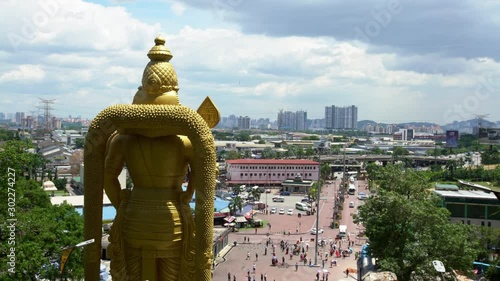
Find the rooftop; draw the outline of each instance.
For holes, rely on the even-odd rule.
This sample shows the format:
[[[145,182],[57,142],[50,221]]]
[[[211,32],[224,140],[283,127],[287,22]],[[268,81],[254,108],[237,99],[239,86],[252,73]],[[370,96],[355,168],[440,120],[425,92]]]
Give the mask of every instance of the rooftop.
[[[226,162],[230,164],[272,164],[293,165],[291,164],[298,165],[319,165],[319,163],[311,160],[299,159],[239,159],[235,160],[227,160]]]
[[[441,196],[446,197],[463,198],[478,199],[497,200],[496,196],[492,193],[487,193],[482,191],[462,190],[455,191],[441,190],[434,190],[435,193]]]

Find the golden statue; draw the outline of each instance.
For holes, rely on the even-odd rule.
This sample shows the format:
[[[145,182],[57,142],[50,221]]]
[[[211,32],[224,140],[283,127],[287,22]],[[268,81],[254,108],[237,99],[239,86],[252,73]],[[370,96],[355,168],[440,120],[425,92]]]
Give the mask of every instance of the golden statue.
[[[85,239],[95,238],[96,243],[87,246],[85,253],[85,280],[99,280],[99,272],[101,249],[102,198],[104,188],[117,213],[110,235],[111,274],[114,280],[211,280],[214,196],[215,182],[217,173],[214,141],[210,129],[216,125],[220,118],[218,110],[207,96],[197,112],[180,104],[177,93],[179,89],[175,70],[169,61],[173,57],[165,45],[165,40],[160,36],[155,39],[155,45],[147,54],[151,60],[144,70],[142,82],[131,105],[117,105],[106,108],[93,120],[86,138],[85,151],[85,198],[84,207]],[[117,178],[125,164],[135,185],[132,190],[121,190]],[[189,205],[196,188],[195,225]],[[182,184],[188,173],[189,179],[187,190],[182,190]]]

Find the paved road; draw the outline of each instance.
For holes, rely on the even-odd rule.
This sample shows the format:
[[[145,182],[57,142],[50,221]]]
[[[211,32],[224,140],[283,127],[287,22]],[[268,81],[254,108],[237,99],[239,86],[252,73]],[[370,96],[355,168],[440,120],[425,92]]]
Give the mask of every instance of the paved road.
[[[293,196],[287,197],[283,203],[276,203],[271,201],[272,196],[268,196],[269,206],[287,209],[293,207],[295,215],[259,214],[258,217],[271,223],[270,236],[267,235],[268,230],[267,226],[258,230],[256,234],[254,229],[247,229],[228,235],[231,246],[235,240],[237,243],[226,255],[217,259],[218,263],[214,271],[214,280],[227,280],[228,274],[235,275],[237,280],[247,280],[247,273],[250,269],[251,280],[261,280],[261,274],[267,274],[267,281],[279,280],[296,281],[315,280],[316,271],[321,270],[320,281],[324,270],[330,272],[328,281],[351,280],[356,280],[356,274],[353,273],[346,279],[345,268],[356,268],[356,262],[353,255],[344,259],[338,258],[338,266],[330,267],[329,262],[322,267],[322,259],[318,257],[319,267],[312,267],[302,264],[298,256],[293,256],[291,260],[279,247],[279,241],[284,240],[294,244],[302,237],[303,242],[309,244],[308,257],[314,257],[314,242],[309,241],[316,236],[309,233],[310,229],[315,226],[316,216],[303,216],[299,219],[297,215],[298,210],[294,208],[295,204],[301,197]],[[333,213],[334,202],[333,197],[340,180],[324,186],[320,202],[319,227],[324,229],[324,233],[319,236],[328,241],[336,236],[339,230],[329,228]],[[341,224],[346,225],[353,241],[357,230],[352,220],[351,214],[355,212],[356,208],[348,208],[349,201],[354,201],[356,207],[361,203],[352,194],[344,203],[342,214]],[[270,238],[277,246],[276,254],[280,262],[284,258],[289,267],[283,267],[271,266],[271,247],[268,248],[268,254],[264,256],[266,241]],[[366,191],[366,183],[359,180],[356,184],[359,191]],[[330,248],[319,248],[320,257],[324,257]],[[356,241],[353,251],[359,251],[363,241]],[[255,273],[253,273],[253,266],[254,262],[256,267]],[[298,271],[295,270],[295,263],[298,263]],[[248,243],[243,243],[245,238],[249,239]],[[248,253],[250,253],[250,259],[246,259]],[[328,261],[333,258],[328,257]]]

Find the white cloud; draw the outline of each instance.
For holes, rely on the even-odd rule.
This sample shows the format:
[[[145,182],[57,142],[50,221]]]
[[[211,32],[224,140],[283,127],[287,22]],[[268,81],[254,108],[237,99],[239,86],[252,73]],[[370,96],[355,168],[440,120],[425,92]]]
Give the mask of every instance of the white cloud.
[[[182,16],[184,13],[186,9],[185,5],[181,3],[177,2],[175,2],[171,4],[171,7],[170,7],[173,13],[178,16]]]
[[[392,53],[370,53],[368,47],[329,37],[286,36],[274,37],[263,34],[249,34],[229,26],[218,27],[208,24],[203,28],[182,24],[189,21],[189,11],[184,11],[183,4],[175,3],[169,7],[184,16],[176,24],[182,28],[168,30],[166,35],[167,45],[174,57],[171,62],[178,72],[181,103],[196,109],[205,97],[210,95],[224,116],[234,114],[247,115],[253,118],[268,117],[274,120],[280,107],[290,110],[307,110],[309,118],[323,118],[325,105],[359,105],[359,119],[408,120],[426,118],[430,121],[441,122],[443,109],[426,113],[422,118],[422,111],[432,99],[434,108],[447,108],[451,99],[473,93],[483,74],[492,73],[492,88],[500,89],[500,64],[492,58],[464,59],[419,55],[408,56]],[[119,6],[108,7],[76,0],[68,0],[45,24],[36,28],[36,35],[14,51],[0,41],[0,82],[14,81],[27,83],[4,83],[1,91],[5,93],[30,93],[34,89],[27,84],[36,81],[43,83],[43,89],[61,104],[60,109],[75,105],[83,116],[91,118],[101,110],[114,103],[129,103],[141,81],[142,71],[149,60],[146,55],[158,33],[166,34],[167,23],[177,20],[170,18],[168,22],[138,19],[133,12]],[[9,26],[0,25],[0,34],[14,33],[22,35],[22,18],[30,18],[41,9],[35,0],[31,5],[23,5],[11,15],[2,9],[0,16],[8,17]],[[498,98],[492,94],[482,108],[484,112],[497,112]],[[16,108],[3,102],[0,106],[0,112],[31,110],[31,108]],[[433,62],[441,66],[434,69]]]
[[[16,81],[27,84],[40,81],[45,77],[45,73],[40,65],[20,65],[17,69],[6,72],[0,74],[0,81],[5,82],[14,82]]]

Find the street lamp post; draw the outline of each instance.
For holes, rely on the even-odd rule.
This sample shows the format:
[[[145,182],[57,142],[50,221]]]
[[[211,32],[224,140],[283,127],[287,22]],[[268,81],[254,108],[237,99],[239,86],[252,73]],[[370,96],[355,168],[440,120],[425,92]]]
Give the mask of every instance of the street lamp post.
[[[322,141],[319,145],[318,150],[318,160],[319,164],[317,192],[316,197],[316,223],[315,244],[315,260],[314,264],[318,266],[318,251],[319,223],[319,202],[320,198],[321,182],[321,149],[323,148],[324,144]]]

